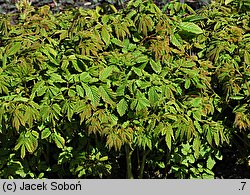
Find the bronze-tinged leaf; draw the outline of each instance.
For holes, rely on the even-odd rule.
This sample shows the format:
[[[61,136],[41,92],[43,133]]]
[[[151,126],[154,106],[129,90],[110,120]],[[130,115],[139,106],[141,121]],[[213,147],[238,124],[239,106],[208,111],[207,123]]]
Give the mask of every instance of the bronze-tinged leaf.
[[[248,65],[250,65],[250,55],[248,51],[246,50],[245,49],[244,56],[244,62]]]

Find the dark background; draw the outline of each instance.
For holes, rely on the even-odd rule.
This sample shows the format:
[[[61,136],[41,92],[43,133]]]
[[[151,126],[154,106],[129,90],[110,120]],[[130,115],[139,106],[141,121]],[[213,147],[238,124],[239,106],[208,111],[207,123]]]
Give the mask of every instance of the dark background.
[[[107,3],[112,3],[117,9],[122,8],[123,4],[129,0],[27,0],[32,3],[32,6],[37,7],[39,7],[45,5],[50,5],[52,11],[55,12],[59,12],[66,8],[73,7],[93,8],[96,6],[106,2]],[[0,13],[6,14],[7,13],[13,13],[17,12],[16,6],[15,5],[18,0],[0,0]],[[184,2],[184,1],[188,4],[194,9],[198,9],[202,6],[207,4],[211,1],[209,0],[180,0],[180,2]],[[155,3],[160,7],[164,6],[167,3],[172,0],[154,0]]]

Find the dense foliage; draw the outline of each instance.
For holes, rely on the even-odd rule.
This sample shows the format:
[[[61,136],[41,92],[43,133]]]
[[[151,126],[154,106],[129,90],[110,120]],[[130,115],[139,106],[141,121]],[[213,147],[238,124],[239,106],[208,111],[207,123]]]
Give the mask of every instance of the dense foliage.
[[[125,8],[118,11],[113,5],[86,10],[81,8],[68,10],[53,15],[49,6],[43,6],[37,10],[29,4],[19,4],[19,13],[15,14],[0,15],[0,178],[144,178],[156,173],[164,178],[214,178],[213,168],[217,160],[222,160],[220,149],[236,140],[234,134],[244,140],[242,147],[247,157],[249,153],[249,138],[250,116],[249,110],[250,74],[249,4],[242,0],[215,2],[196,13],[189,5],[173,1],[161,10],[151,1],[134,0],[128,3]]]

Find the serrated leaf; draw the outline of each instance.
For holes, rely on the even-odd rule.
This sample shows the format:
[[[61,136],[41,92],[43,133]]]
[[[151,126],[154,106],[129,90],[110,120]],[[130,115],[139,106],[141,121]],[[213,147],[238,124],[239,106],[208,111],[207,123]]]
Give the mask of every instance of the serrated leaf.
[[[156,73],[160,73],[162,69],[162,67],[160,61],[156,62],[152,59],[150,59],[150,63],[151,67]]]
[[[113,66],[109,66],[107,67],[101,71],[99,75],[99,79],[102,81],[104,81],[111,75],[113,70]]]
[[[6,51],[6,54],[9,56],[13,55],[18,52],[21,48],[22,43],[20,42],[14,42],[11,48]]]
[[[236,100],[240,100],[244,99],[244,96],[230,96],[230,99]]]
[[[95,86],[89,86],[85,84],[82,84],[84,89],[86,93],[87,98],[91,101],[91,103],[94,107],[98,106],[100,99],[99,91],[97,87]]]
[[[196,159],[198,159],[200,151],[200,148],[201,142],[199,137],[196,137],[193,142],[194,155]]]
[[[101,161],[107,161],[108,160],[108,156],[103,156],[105,157],[102,157],[98,160]]]
[[[123,116],[126,112],[128,108],[128,105],[125,99],[123,99],[125,98],[121,99],[117,105],[117,111],[120,116]]]
[[[123,96],[125,92],[126,86],[126,84],[125,83],[121,83],[123,84],[119,85],[116,91],[117,96]]]
[[[142,70],[141,69],[136,67],[132,67],[132,69],[136,75],[137,74],[138,76],[142,76]]]
[[[43,85],[44,86],[39,86],[41,87],[37,88],[36,93],[37,91],[37,96],[40,96],[44,95],[47,89],[47,86]]]
[[[249,52],[245,50],[244,55],[244,62],[248,65],[250,65],[250,56]]]
[[[159,96],[157,92],[156,91],[155,87],[151,87],[148,92],[148,96],[150,103],[154,105],[155,104],[158,102],[159,98]]]
[[[188,89],[190,86],[191,82],[189,78],[188,78],[186,79],[185,80],[185,84],[184,85],[185,89]]]
[[[146,98],[142,98],[137,100],[136,111],[140,111],[144,109],[145,109],[145,108],[150,106],[149,100],[146,99]]]
[[[54,133],[53,136],[55,142],[58,148],[64,148],[65,144],[65,141],[63,137],[57,133]]]
[[[102,96],[103,101],[113,106],[115,106],[115,102],[112,100],[115,96],[114,92],[109,88],[105,86],[100,86],[99,88],[101,98]]]
[[[45,93],[46,87],[44,91],[44,88],[41,92],[41,88],[45,85],[45,82],[44,81],[40,81],[36,83],[32,89],[32,100],[35,96],[35,93],[39,94],[38,93],[37,91],[40,91],[39,95],[41,96],[42,95]]]
[[[220,140],[219,136],[219,132],[215,131],[213,134],[215,143],[218,147],[219,145]]]
[[[68,96],[71,97],[75,97],[76,93],[75,90],[71,89],[69,89],[68,92]]]
[[[42,131],[41,135],[41,139],[45,139],[49,137],[51,134],[51,132],[49,128],[46,128]]]
[[[207,19],[207,17],[196,15],[191,15],[186,17],[182,20],[185,22],[193,22],[202,20]]]
[[[76,85],[76,91],[79,96],[83,98],[84,96],[84,90],[80,85]]]
[[[215,160],[212,159],[210,155],[207,161],[207,168],[211,170],[214,166],[216,164]]]
[[[56,114],[60,116],[61,114],[60,115],[61,111],[61,107],[57,104],[56,103],[52,105],[53,112],[54,110]]]
[[[195,34],[202,34],[203,32],[203,30],[197,25],[191,22],[181,22],[179,25],[180,28],[185,31]]]
[[[225,0],[225,5],[227,5],[235,0]]]
[[[167,146],[169,149],[170,150],[171,150],[172,142],[173,134],[173,130],[171,125],[169,125],[166,127],[165,134],[165,139]]]
[[[113,38],[112,37],[111,42],[120,47],[124,47],[124,43],[118,39],[117,38]]]
[[[83,72],[82,71],[78,65],[78,61],[76,60],[72,60],[71,62],[75,70],[79,72]]]
[[[101,34],[102,38],[106,45],[109,45],[110,41],[110,36],[109,32],[108,32],[106,27],[104,26],[101,31]]]
[[[25,145],[22,145],[21,148],[21,157],[23,160],[26,154]]]
[[[80,75],[80,81],[84,83],[86,83],[90,82],[90,81],[92,78],[88,72],[82,72]]]
[[[179,48],[182,48],[182,46],[180,42],[178,40],[174,34],[170,36],[170,40],[173,45]]]
[[[59,82],[57,83],[62,83],[67,82],[63,79],[62,79],[61,75],[55,73],[51,73],[50,76],[51,81],[55,82],[53,83]]]

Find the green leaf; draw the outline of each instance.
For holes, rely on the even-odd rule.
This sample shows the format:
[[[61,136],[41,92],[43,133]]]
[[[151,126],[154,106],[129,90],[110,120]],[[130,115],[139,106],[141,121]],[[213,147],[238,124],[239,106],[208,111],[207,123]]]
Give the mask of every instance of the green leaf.
[[[101,31],[101,34],[102,38],[106,45],[109,45],[110,41],[110,36],[109,32],[108,32],[106,27],[104,25]]]
[[[211,170],[214,166],[216,164],[215,160],[212,159],[210,155],[207,161],[207,168]]]
[[[78,61],[76,60],[72,60],[71,62],[75,70],[79,72],[82,72],[81,68],[78,66]]]
[[[21,158],[24,158],[25,156],[26,151],[24,150],[27,149],[28,151],[28,152],[32,153],[37,149],[38,145],[38,140],[37,140],[39,135],[36,134],[38,133],[34,131],[32,135],[32,132],[28,131],[29,132],[22,132],[19,137],[17,141],[17,143],[15,147],[14,146],[14,150],[18,150],[21,146]]]
[[[104,81],[111,75],[113,70],[113,66],[109,66],[107,67],[101,71],[99,75],[99,79],[102,81]]]
[[[135,73],[136,74],[139,76],[142,76],[142,70],[141,69],[136,67],[132,67],[132,69]]]
[[[75,97],[76,95],[76,94],[75,90],[74,90],[70,88],[68,91],[68,96],[71,97]]]
[[[120,47],[124,47],[124,43],[118,39],[117,38],[113,38],[112,37],[111,42]]]
[[[55,82],[53,83],[59,82],[57,83],[62,83],[67,82],[63,79],[62,79],[61,75],[60,75],[56,73],[51,73],[50,76],[51,81]]]
[[[148,56],[144,55],[137,57],[135,60],[136,63],[141,63],[148,62]]]
[[[37,96],[40,96],[44,95],[47,89],[47,86],[43,85],[41,85],[38,89],[37,87],[36,93],[37,91]]]
[[[113,89],[111,89],[106,86],[100,86],[99,88],[100,96],[102,97],[103,101],[111,105],[111,106],[115,106],[115,102],[111,99],[115,98],[115,93],[111,90]]]
[[[84,96],[84,90],[80,85],[76,85],[76,91],[79,96],[83,98]]]
[[[171,125],[169,125],[171,124],[167,125],[165,132],[166,133],[165,138],[166,143],[168,148],[170,149],[168,150],[171,150],[172,142],[173,134],[173,130]]]
[[[250,65],[250,56],[249,52],[245,50],[244,57],[244,62],[248,65]]]
[[[42,131],[41,135],[41,139],[45,139],[49,137],[51,134],[51,132],[49,128],[46,128]]]
[[[20,42],[14,42],[12,45],[12,47],[6,51],[6,54],[9,56],[13,55],[18,52],[21,48],[22,43]]]
[[[128,108],[128,105],[125,99],[123,99],[125,98],[121,99],[117,105],[117,111],[120,116],[123,116],[126,112]]]
[[[212,133],[210,128],[208,126],[207,128],[207,133],[206,137],[208,142],[211,146],[213,145],[212,142]]]
[[[100,99],[99,91],[97,87],[95,86],[89,86],[85,84],[82,83],[84,89],[86,93],[87,98],[91,101],[91,104],[95,107],[97,107],[99,103]]]
[[[225,0],[225,5],[227,5],[235,0]]]
[[[230,99],[236,100],[240,100],[244,99],[244,96],[230,96]]]
[[[108,160],[108,156],[103,156],[105,157],[102,157],[98,160],[101,161],[107,161]]]
[[[148,92],[148,96],[150,103],[154,105],[155,104],[158,102],[159,98],[159,96],[157,92],[156,91],[155,87],[150,87],[150,88]]]
[[[160,73],[162,69],[162,67],[160,61],[155,62],[153,59],[150,59],[150,64],[152,68],[156,73]]]
[[[60,112],[61,114],[61,107],[57,104],[56,103],[52,105],[53,112],[54,110],[56,114],[60,116],[61,116]]]
[[[185,31],[195,34],[202,34],[203,32],[203,30],[197,25],[191,22],[181,22],[179,25],[180,28]]]
[[[40,96],[44,94],[46,90],[46,86],[44,89],[45,82],[43,81],[38,81],[34,86],[32,89],[32,98],[31,98],[32,100],[35,96],[35,93],[37,93],[37,95]],[[38,91],[39,91],[39,95],[38,95]],[[40,89],[43,88],[43,90]]]
[[[38,132],[33,130],[32,132],[31,130],[31,134],[35,137],[34,138],[38,139],[39,137],[39,133]]]
[[[188,89],[190,86],[191,82],[189,78],[186,78],[185,81],[185,86],[184,84],[185,89]]]
[[[200,151],[200,148],[201,142],[199,137],[196,137],[193,142],[194,155],[196,159],[198,159]]]
[[[141,96],[141,97],[137,99],[136,111],[140,111],[146,108],[146,107],[150,107],[150,103],[148,99],[145,98],[145,96]]]
[[[21,157],[23,160],[26,154],[25,145],[22,145],[21,148]]]
[[[214,133],[213,131],[214,140],[216,145],[219,146],[220,138],[219,137],[219,133],[220,132],[216,131]]]
[[[62,64],[61,66],[62,70],[67,71],[67,68],[69,64],[69,60],[67,59],[68,60],[64,60],[63,59]]]
[[[53,137],[56,144],[58,148],[64,148],[65,144],[65,140],[64,139],[61,135],[57,133],[53,133]]]
[[[192,163],[191,164],[195,163],[195,159],[193,155],[191,153],[190,155],[185,158],[190,162],[188,163]]]
[[[191,15],[186,17],[182,20],[185,22],[193,22],[202,20],[207,19],[207,17],[196,15]]]
[[[88,72],[82,72],[80,75],[80,81],[84,83],[86,83],[90,82],[90,81],[92,78]]]
[[[182,45],[181,44],[174,34],[170,36],[170,40],[172,44],[180,49],[181,47],[182,49]]]

